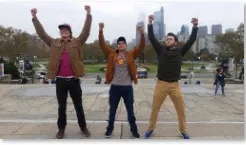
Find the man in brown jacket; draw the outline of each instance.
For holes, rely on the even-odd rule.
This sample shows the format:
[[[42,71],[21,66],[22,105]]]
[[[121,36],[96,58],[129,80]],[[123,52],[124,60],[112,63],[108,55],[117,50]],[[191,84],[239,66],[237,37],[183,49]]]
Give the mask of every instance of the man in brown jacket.
[[[135,63],[135,60],[139,55],[144,48],[145,44],[144,32],[143,27],[138,27],[141,35],[140,44],[134,49],[128,52],[126,50],[126,45],[127,47],[126,41],[124,37],[119,37],[117,41],[117,48],[118,49],[114,50],[107,45],[104,38],[103,32],[104,24],[99,22],[99,43],[101,48],[105,54],[108,58],[107,68],[106,75],[106,83],[111,85],[109,93],[109,120],[106,133],[105,134],[106,138],[110,137],[113,131],[116,112],[120,100],[122,96],[127,110],[128,115],[128,119],[133,137],[134,138],[139,138],[140,136],[138,133],[136,122],[136,117],[135,119],[133,104],[134,100],[132,82],[133,80],[136,85],[137,83],[137,71]]]
[[[56,92],[58,103],[58,119],[57,123],[59,131],[57,133],[56,138],[60,139],[64,138],[65,128],[67,124],[66,114],[67,96],[69,91],[71,97],[76,111],[79,126],[82,132],[88,137],[90,136],[90,132],[87,128],[86,123],[84,112],[82,104],[82,91],[79,78],[80,77],[84,76],[84,67],[82,50],[82,46],[86,41],[89,36],[91,25],[92,17],[90,13],[90,6],[85,6],[85,9],[87,12],[86,20],[82,31],[78,38],[73,38],[72,33],[71,26],[68,24],[64,24],[57,26],[60,30],[60,34],[61,38],[54,39],[46,33],[44,29],[38,19],[36,15],[37,11],[35,8],[31,10],[32,18],[33,23],[37,33],[42,40],[50,47],[50,53],[48,61],[48,67],[47,78],[52,80],[56,80]]]

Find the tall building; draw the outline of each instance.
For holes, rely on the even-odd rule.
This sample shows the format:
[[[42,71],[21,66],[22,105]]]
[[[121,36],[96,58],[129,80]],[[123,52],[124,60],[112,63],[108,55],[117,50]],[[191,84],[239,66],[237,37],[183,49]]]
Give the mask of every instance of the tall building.
[[[187,25],[182,25],[181,28],[180,34],[189,34],[190,33],[189,30],[189,26]]]
[[[234,32],[234,28],[227,28],[225,31],[225,33],[232,32]]]
[[[218,25],[212,25],[211,30],[211,32],[212,36],[216,36],[218,34],[222,34],[222,25],[220,24],[216,24]]]
[[[158,11],[154,12],[154,17],[155,17],[153,25],[154,33],[157,40],[162,40],[166,34],[165,30],[164,17],[164,9],[165,8],[161,7],[160,11]]]
[[[206,26],[200,26],[198,30],[198,37],[202,37],[208,35],[208,27]]]
[[[209,35],[210,36],[206,36],[199,38],[199,49],[201,50],[207,48],[209,52],[209,53],[213,54],[218,55],[219,51],[218,53],[218,48],[216,44],[214,43],[215,39],[215,36]]]
[[[199,39],[208,35],[208,27],[206,26],[199,26],[197,37],[196,44],[196,49],[195,53],[199,53],[200,51],[200,50],[199,47],[200,49],[199,44]]]
[[[113,43],[110,45],[114,46],[112,47],[116,49],[117,47],[117,39],[115,39],[111,42]]]
[[[143,22],[144,27],[144,31],[147,31],[145,30],[146,22],[146,16],[144,12],[141,12],[139,15],[138,22]]]
[[[178,41],[181,42],[186,43],[188,40],[190,36],[189,32],[188,34],[186,33],[187,34],[183,34],[179,33],[178,35],[177,33]],[[195,41],[191,48],[193,51],[194,52],[196,52],[196,43]]]
[[[146,45],[150,44],[150,41],[147,33],[145,31],[144,35],[145,33],[145,39]]]
[[[144,27],[145,26],[143,21],[139,21],[136,25],[136,43],[139,43],[141,35],[140,37],[140,33],[138,29],[137,30],[138,26],[143,26]]]

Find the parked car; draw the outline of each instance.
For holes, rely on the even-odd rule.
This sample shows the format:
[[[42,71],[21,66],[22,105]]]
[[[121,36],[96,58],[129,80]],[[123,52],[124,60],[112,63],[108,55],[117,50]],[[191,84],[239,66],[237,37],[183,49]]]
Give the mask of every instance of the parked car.
[[[201,69],[203,69],[203,70],[207,68],[203,65],[202,67],[201,65]]]
[[[185,74],[181,74],[180,77],[182,79],[187,79],[187,75]]]
[[[39,72],[41,73],[37,74],[36,78],[38,79],[42,79],[46,78],[46,73],[44,72]]]
[[[148,74],[147,71],[137,71],[137,77],[140,78],[148,78]]]

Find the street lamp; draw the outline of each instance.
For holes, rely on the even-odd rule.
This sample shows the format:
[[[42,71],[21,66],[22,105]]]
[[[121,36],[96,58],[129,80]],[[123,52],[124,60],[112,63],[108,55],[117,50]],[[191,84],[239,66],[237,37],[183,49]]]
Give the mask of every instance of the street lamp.
[[[216,69],[218,67],[217,63],[218,61],[218,57],[214,58],[216,59]]]
[[[33,56],[35,64],[36,66],[36,60],[37,56]]]

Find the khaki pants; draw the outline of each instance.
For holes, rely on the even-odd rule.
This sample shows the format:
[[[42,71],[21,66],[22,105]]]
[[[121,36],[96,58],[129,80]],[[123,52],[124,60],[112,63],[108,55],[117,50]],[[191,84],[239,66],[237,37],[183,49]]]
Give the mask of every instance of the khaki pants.
[[[179,122],[179,128],[181,132],[186,133],[187,133],[186,123],[185,114],[185,109],[183,96],[182,96],[180,87],[178,82],[167,82],[158,80],[156,84],[154,95],[153,97],[152,110],[150,118],[150,123],[148,129],[149,130],[154,130],[156,125],[157,117],[162,104],[167,96],[168,94],[174,104],[177,114]]]

